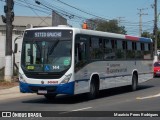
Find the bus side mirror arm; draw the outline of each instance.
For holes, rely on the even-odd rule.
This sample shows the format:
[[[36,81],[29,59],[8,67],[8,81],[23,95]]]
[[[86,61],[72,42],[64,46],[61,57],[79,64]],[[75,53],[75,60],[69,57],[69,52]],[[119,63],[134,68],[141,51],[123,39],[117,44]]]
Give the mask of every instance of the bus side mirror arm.
[[[14,43],[14,49],[13,53],[17,53],[18,48],[18,44],[16,42],[17,40],[22,38],[22,36],[19,36],[15,38]]]
[[[14,49],[14,53],[17,53],[18,48],[18,44],[16,43],[15,42]]]

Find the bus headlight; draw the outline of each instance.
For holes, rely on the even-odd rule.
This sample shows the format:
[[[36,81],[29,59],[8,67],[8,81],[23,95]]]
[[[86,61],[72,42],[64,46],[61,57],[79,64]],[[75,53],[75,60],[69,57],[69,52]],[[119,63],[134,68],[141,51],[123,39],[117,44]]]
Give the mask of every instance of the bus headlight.
[[[68,83],[68,82],[70,79],[72,75],[72,72],[71,74],[64,76],[66,77],[62,80],[61,84],[63,84]]]
[[[24,79],[22,74],[20,72],[19,75],[19,81],[26,83],[26,81]]]

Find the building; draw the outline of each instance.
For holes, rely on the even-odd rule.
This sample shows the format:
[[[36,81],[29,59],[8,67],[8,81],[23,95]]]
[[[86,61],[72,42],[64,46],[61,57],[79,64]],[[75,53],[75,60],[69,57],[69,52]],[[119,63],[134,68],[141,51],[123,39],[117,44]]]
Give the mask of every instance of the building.
[[[13,43],[12,46],[12,50],[14,47],[14,43],[15,38],[18,38],[16,37],[21,36],[26,28],[27,27],[41,27],[52,26],[52,17],[42,17],[26,16],[16,16],[14,17],[13,26],[12,43]],[[0,69],[4,67],[5,63],[5,49],[6,33],[6,24],[4,23],[3,22],[1,18],[0,19]],[[19,62],[21,49],[22,39],[17,39],[15,42],[18,43],[18,53],[15,54],[16,58],[15,61],[18,65]]]
[[[34,27],[39,27],[52,26],[52,18],[50,17],[42,17],[26,16],[16,16],[14,17],[13,26],[13,35],[20,35],[26,28],[26,26],[31,25]],[[0,36],[4,36],[6,32],[6,28],[5,26],[6,24],[2,22],[2,19],[0,19]]]

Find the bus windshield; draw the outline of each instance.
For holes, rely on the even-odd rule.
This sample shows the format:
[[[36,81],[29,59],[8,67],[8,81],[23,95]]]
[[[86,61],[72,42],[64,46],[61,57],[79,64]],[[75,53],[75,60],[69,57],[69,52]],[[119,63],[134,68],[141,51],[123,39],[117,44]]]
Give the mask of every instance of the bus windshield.
[[[46,33],[46,35],[42,36],[44,35],[41,35],[36,38],[31,38],[26,35],[24,38],[22,49],[22,62],[21,60],[22,67],[25,71],[36,72],[61,72],[66,70],[70,68],[71,62],[71,54],[72,38],[70,37],[63,37],[59,36],[49,37],[45,36],[50,33],[47,33],[46,30],[43,34]],[[63,32],[64,34],[64,31],[60,33],[62,34]],[[70,33],[67,30],[68,34]],[[31,33],[27,33],[25,34],[29,34]],[[58,34],[60,34],[59,33],[55,33]],[[53,30],[52,33],[53,35]],[[40,33],[42,34],[42,32]]]

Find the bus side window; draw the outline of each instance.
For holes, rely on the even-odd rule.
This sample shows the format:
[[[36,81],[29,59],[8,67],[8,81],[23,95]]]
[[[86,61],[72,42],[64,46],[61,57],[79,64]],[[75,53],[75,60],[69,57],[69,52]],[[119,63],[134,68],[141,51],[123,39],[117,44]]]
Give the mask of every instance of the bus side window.
[[[133,59],[134,61],[135,55],[135,47],[133,42],[131,41],[127,41],[127,47],[128,45],[126,52],[126,59],[132,60]]]
[[[80,43],[76,43],[75,50],[75,59],[76,63],[82,62],[86,61],[86,44],[83,42],[78,42]]]
[[[136,43],[137,48],[136,53],[136,57],[134,58],[139,59],[141,59],[139,60],[143,59],[143,54],[142,53],[143,51],[141,49],[141,43],[139,42]]]
[[[91,37],[90,40],[90,56],[91,60],[103,60],[104,55],[103,46],[104,48],[103,43],[103,42],[102,38],[95,37]]]
[[[121,40],[117,40],[117,45],[116,54],[116,58],[119,59],[123,59],[121,60],[125,59],[125,50],[123,49],[124,45],[123,47],[123,41]]]
[[[86,43],[84,42],[79,42],[75,44],[75,72],[77,72],[79,70],[83,67],[84,67],[87,62],[87,58],[86,53],[87,55],[86,48]]]
[[[114,48],[115,48],[115,43],[114,40],[111,40],[107,38],[103,39],[104,41],[104,60],[112,60],[116,58],[114,57],[116,57]],[[113,47],[113,46],[114,46],[114,47]]]

